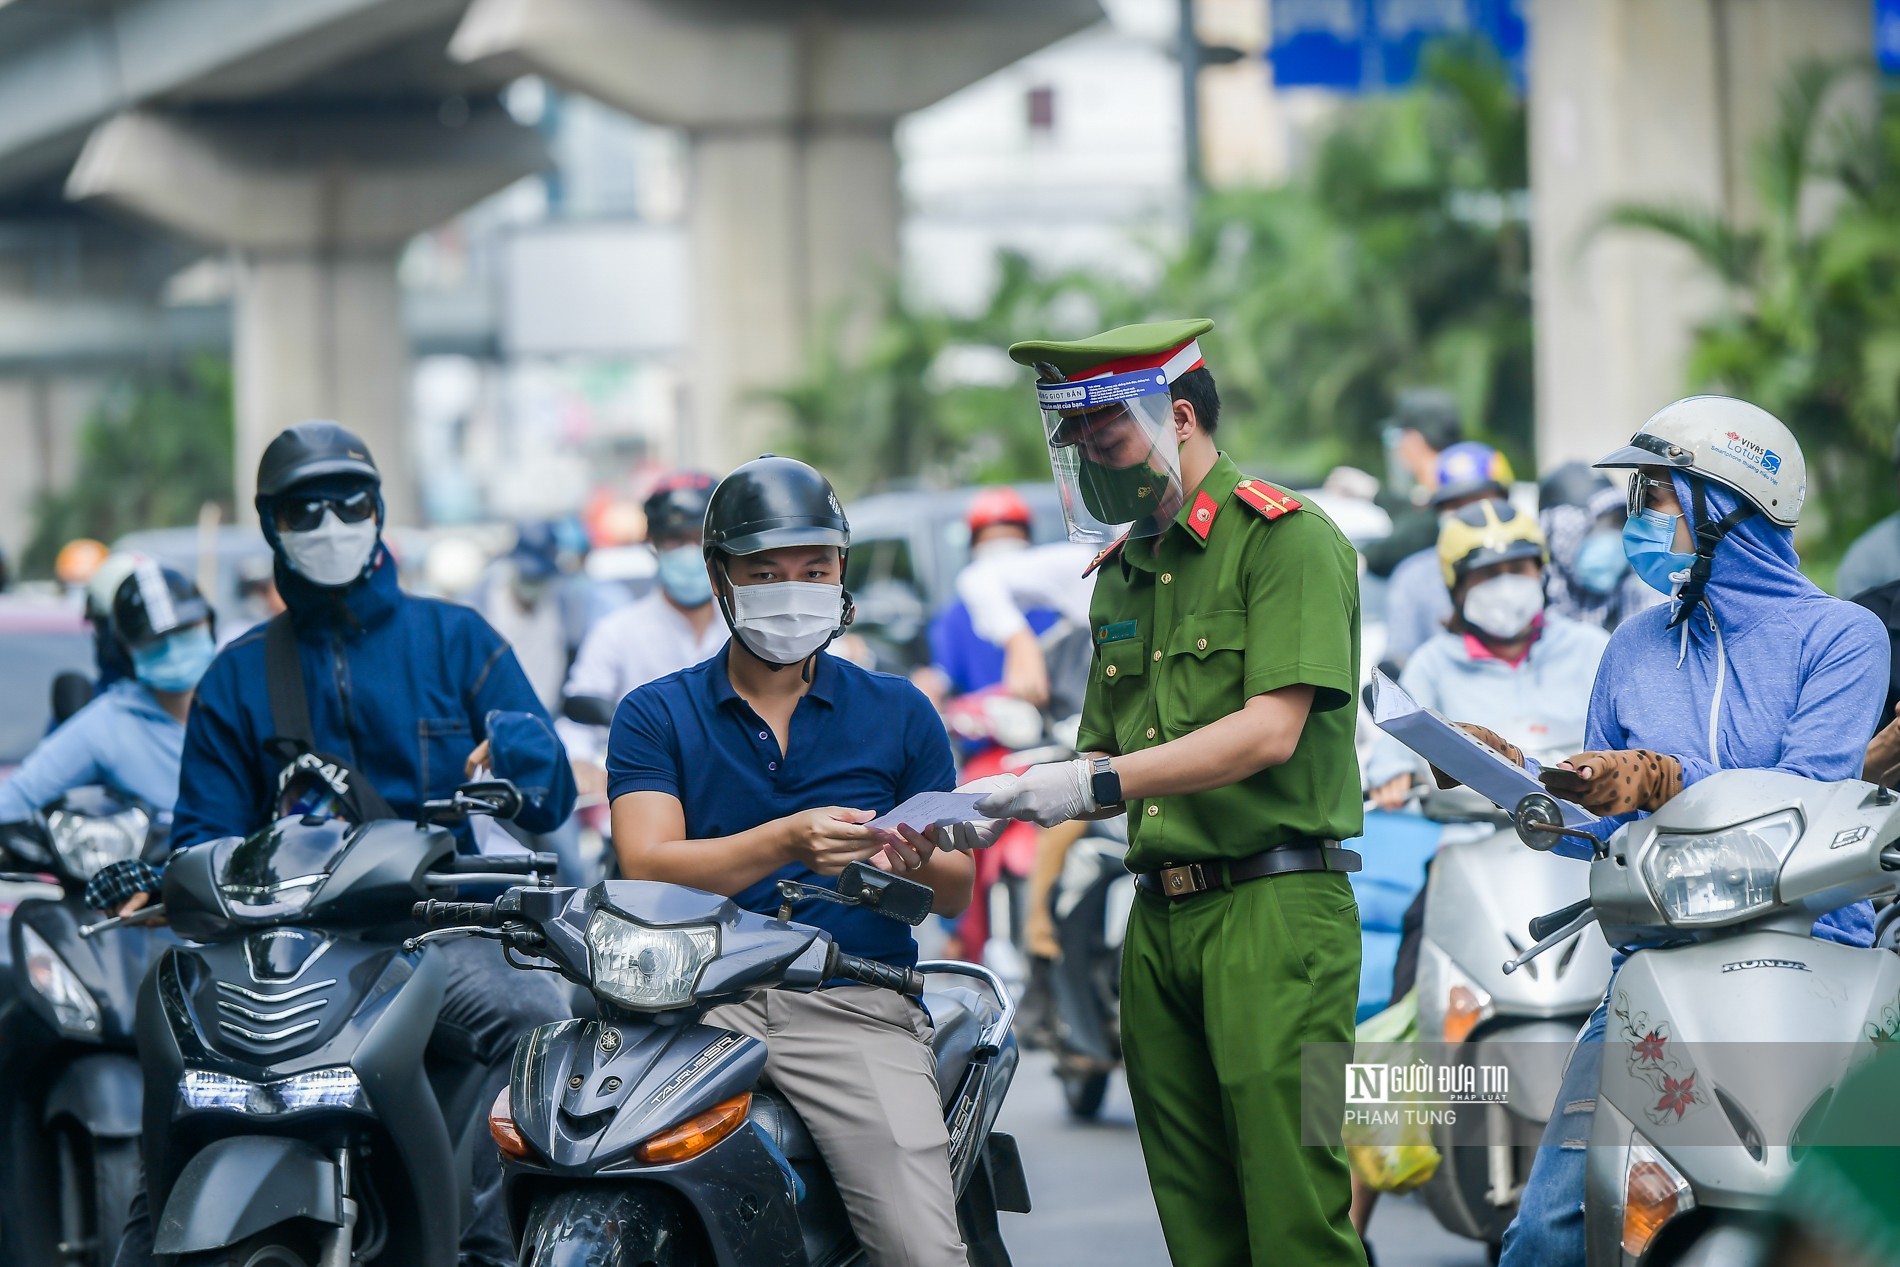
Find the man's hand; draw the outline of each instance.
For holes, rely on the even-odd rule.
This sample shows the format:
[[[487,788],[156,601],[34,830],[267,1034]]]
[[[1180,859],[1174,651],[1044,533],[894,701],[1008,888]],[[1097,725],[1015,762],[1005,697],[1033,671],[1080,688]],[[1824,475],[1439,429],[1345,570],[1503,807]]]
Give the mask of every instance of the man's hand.
[[[575,759],[570,762],[575,781],[578,798],[604,798],[607,791],[608,781],[605,769],[596,761],[579,759]]]
[[[90,908],[106,912],[115,917],[135,912],[150,903],[160,884],[159,872],[141,859],[124,859],[107,864],[95,873],[86,886],[83,899]]]
[[[935,832],[925,835],[908,826],[900,825],[897,832],[886,838],[882,852],[870,861],[879,869],[901,875],[922,869],[929,861],[939,846],[934,838]]]
[[[1638,811],[1654,812],[1682,790],[1682,768],[1677,758],[1647,750],[1584,752],[1571,757],[1554,768],[1547,768],[1538,776],[1551,792],[1601,817]]]
[[[870,811],[831,806],[802,812],[780,820],[787,834],[786,861],[800,863],[819,875],[837,876],[852,862],[869,859],[883,850],[887,837],[865,826],[876,815]]]
[[[1874,737],[1866,749],[1862,779],[1891,787],[1900,779],[1900,704],[1896,704],[1894,716]]]
[[[1391,812],[1403,809],[1409,800],[1414,778],[1412,772],[1403,773],[1372,789],[1370,799],[1375,809]]]
[[[1011,695],[1041,708],[1048,703],[1050,690],[1046,661],[1040,642],[1032,630],[1025,628],[1010,637],[1004,648],[1004,688]]]
[[[466,780],[475,780],[477,769],[490,765],[490,743],[485,739],[470,752],[465,760],[464,775]]]
[[[997,788],[977,804],[978,811],[991,817],[1029,820],[1046,828],[1093,813],[1100,808],[1091,789],[1092,764],[1087,757],[1032,766],[1006,785]]]

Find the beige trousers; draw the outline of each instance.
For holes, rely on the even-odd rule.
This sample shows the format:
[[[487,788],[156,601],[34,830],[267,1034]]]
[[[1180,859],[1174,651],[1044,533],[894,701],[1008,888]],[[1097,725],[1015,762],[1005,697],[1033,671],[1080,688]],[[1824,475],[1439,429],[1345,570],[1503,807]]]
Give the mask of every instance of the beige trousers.
[[[704,1022],[758,1038],[767,1045],[766,1077],[799,1112],[826,1163],[872,1267],[968,1267],[956,1220],[945,1130],[929,1040],[932,1028],[921,1006],[888,990],[846,985],[808,994],[769,990],[708,1012]]]

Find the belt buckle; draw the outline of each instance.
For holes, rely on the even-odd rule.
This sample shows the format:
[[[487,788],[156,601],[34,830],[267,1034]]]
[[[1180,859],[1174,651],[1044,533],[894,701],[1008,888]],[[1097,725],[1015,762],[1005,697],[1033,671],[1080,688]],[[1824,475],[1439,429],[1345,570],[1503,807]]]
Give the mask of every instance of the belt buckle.
[[[1175,898],[1188,896],[1205,891],[1209,887],[1202,866],[1198,864],[1186,864],[1161,869],[1159,873],[1162,891],[1167,898]]]

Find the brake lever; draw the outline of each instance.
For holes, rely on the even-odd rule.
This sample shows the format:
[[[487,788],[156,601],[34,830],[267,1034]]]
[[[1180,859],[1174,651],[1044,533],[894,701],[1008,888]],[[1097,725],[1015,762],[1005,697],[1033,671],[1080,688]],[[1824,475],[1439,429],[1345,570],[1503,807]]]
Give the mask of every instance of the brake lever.
[[[81,925],[78,929],[80,937],[88,939],[100,933],[117,928],[146,923],[165,917],[165,905],[160,903],[146,906],[125,915],[113,917],[88,925]]]
[[[777,917],[781,922],[791,922],[793,902],[804,900],[821,900],[848,907],[861,907],[862,903],[843,896],[834,890],[805,884],[791,880],[781,880],[776,884],[781,903]]]
[[[1515,958],[1507,961],[1502,966],[1502,971],[1507,975],[1513,974],[1517,969],[1562,941],[1566,940],[1597,920],[1597,912],[1592,906],[1563,926],[1536,943]]]

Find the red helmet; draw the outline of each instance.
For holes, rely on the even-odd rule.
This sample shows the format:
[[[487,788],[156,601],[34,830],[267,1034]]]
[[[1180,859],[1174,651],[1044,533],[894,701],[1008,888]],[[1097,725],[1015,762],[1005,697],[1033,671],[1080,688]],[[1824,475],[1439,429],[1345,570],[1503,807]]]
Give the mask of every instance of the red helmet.
[[[1027,503],[1013,488],[1003,486],[982,489],[972,500],[966,513],[966,523],[972,535],[997,525],[1015,525],[1028,532],[1032,525],[1032,513]]]

